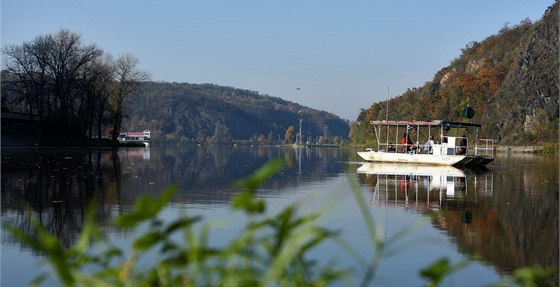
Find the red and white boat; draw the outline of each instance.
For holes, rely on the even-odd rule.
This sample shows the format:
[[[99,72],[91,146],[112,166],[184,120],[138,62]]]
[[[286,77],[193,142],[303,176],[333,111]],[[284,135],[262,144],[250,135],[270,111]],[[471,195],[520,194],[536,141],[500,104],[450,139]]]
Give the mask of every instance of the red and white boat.
[[[145,130],[142,132],[123,132],[119,134],[118,141],[121,143],[129,143],[133,142],[138,143],[143,143],[146,147],[150,145],[150,137],[151,133],[149,130]]]

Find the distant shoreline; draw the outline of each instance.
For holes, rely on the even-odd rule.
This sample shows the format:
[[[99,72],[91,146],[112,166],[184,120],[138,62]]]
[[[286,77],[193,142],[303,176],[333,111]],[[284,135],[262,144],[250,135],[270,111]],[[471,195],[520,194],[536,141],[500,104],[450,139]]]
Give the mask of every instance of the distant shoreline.
[[[19,147],[23,148],[28,147],[57,147],[62,148],[69,147],[82,147],[86,148],[89,147],[93,148],[102,147],[109,148],[122,147],[126,147],[127,145],[115,145],[106,141],[99,141],[94,139],[90,145],[84,144],[85,145],[63,144],[36,145],[18,136],[7,133],[2,133],[0,144],[1,148]],[[540,153],[547,150],[548,145],[515,146],[509,145],[494,145],[495,152],[500,153]],[[328,148],[336,147],[336,145],[311,145],[314,147],[330,147]],[[130,147],[136,147],[141,145],[128,145]],[[349,147],[346,145],[340,145],[340,147]]]
[[[544,150],[545,146],[522,146],[496,145],[495,147],[495,151],[501,153],[538,153]]]
[[[14,134],[6,132],[2,132],[1,137],[0,143],[0,147],[5,148],[31,148],[35,147],[56,148],[107,148],[130,147],[142,147],[145,145],[142,143],[116,143],[108,139],[90,139],[89,143],[67,142],[54,142],[46,144],[37,144],[30,140]]]

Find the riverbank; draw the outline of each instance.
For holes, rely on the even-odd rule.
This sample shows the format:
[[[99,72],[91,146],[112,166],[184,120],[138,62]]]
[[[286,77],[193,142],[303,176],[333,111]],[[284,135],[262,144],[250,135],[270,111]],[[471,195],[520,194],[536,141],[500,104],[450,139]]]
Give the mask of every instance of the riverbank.
[[[90,139],[90,141],[86,143],[80,142],[67,142],[55,143],[41,144],[35,143],[31,140],[9,132],[3,131],[2,130],[0,142],[1,147],[82,147],[105,148],[128,147],[144,147],[144,143],[138,142],[116,143],[109,139]]]
[[[556,143],[549,143],[547,144],[531,146],[513,146],[499,145],[495,146],[495,152],[500,153],[528,153],[551,154],[560,154],[560,146]]]
[[[536,145],[532,146],[522,146],[500,145],[495,145],[495,152],[500,153],[549,153],[551,154],[558,153],[559,149],[558,145],[552,144],[548,144],[540,146]],[[26,139],[14,134],[8,132],[2,131],[0,143],[2,147],[34,147],[38,145]],[[140,143],[131,143],[115,145],[111,140],[107,139],[98,140],[96,139],[92,139],[89,144],[84,145],[82,144],[78,146],[90,147],[143,147],[144,145]],[[308,145],[306,146],[321,147],[343,147],[346,145],[332,145],[326,144],[324,145]],[[61,147],[68,146],[76,146],[76,144],[60,144],[56,145],[52,144],[47,146],[57,146]]]
[[[544,146],[503,146],[499,145],[495,146],[495,152],[512,153],[538,153],[543,151],[544,150]]]

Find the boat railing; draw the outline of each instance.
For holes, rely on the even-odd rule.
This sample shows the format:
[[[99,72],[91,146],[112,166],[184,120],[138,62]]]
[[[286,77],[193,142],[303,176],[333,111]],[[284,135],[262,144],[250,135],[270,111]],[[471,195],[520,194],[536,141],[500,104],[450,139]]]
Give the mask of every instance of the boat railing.
[[[376,148],[368,148],[365,150],[371,151],[375,150],[379,152],[396,153],[428,153],[428,151],[424,151],[421,146],[417,143],[413,144],[403,144],[383,143],[378,143],[378,147]]]
[[[477,145],[475,145],[474,150],[474,155],[479,156],[484,156],[493,158],[494,156],[494,140],[492,139],[479,139]]]
[[[401,145],[398,145],[390,143],[379,143],[377,148],[367,148],[366,150],[372,151],[375,150],[379,152],[397,153],[398,152],[402,149]]]
[[[479,139],[471,145],[468,141],[466,137],[452,137],[444,136],[441,143],[438,142],[426,149],[425,145],[420,145],[419,143],[411,144],[378,143],[378,146],[375,150],[390,153],[416,153],[442,155],[468,155],[494,157],[494,140],[490,139]],[[373,148],[369,148],[368,150],[374,150]]]

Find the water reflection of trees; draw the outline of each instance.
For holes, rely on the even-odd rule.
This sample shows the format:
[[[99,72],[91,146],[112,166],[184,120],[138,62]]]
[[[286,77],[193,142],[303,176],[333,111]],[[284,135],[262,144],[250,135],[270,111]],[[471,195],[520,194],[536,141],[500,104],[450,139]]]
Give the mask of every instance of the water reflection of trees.
[[[496,200],[492,201],[492,208],[495,212],[495,216],[507,233],[507,242],[502,247],[494,245],[495,249],[502,252],[505,268],[511,268],[511,262],[515,262],[521,266],[528,266],[537,264],[542,266],[553,267],[556,271],[556,282],[558,282],[559,247],[558,192],[558,158],[536,157],[522,165],[523,169],[506,168],[513,165],[511,161],[516,161],[520,159],[516,157],[506,160],[502,160],[503,171],[496,180],[496,184],[503,187],[495,195]]]
[[[457,245],[460,252],[471,255],[478,255],[485,261],[490,262],[501,273],[508,274],[517,268],[537,265],[556,269],[555,280],[558,281],[558,225],[558,168],[557,163],[546,161],[531,162],[534,168],[510,168],[506,162],[503,167],[496,167],[497,172],[482,174],[470,174],[465,177],[466,181],[463,189],[455,177],[455,192],[451,197],[442,189],[428,189],[423,182],[426,178],[406,175],[383,177],[368,175],[360,175],[361,183],[371,187],[371,204],[400,206],[422,213],[437,215],[431,220],[434,227],[445,231]]]
[[[300,148],[296,149],[280,147],[254,146],[225,147],[221,146],[199,146],[194,145],[178,147],[174,146],[160,147],[153,149],[148,162],[135,158],[126,157],[121,154],[123,175],[122,184],[128,187],[123,194],[123,201],[133,201],[139,191],[150,194],[157,195],[167,186],[171,184],[179,184],[179,190],[175,197],[175,201],[184,203],[215,204],[229,204],[238,190],[232,187],[232,183],[253,173],[266,163],[277,158],[283,158],[288,165],[286,169],[266,182],[260,193],[277,192],[304,182],[324,176],[334,176],[342,171],[344,164],[333,165],[332,160],[349,154],[348,150],[317,148]]]
[[[31,223],[24,215],[24,205],[29,206],[41,223],[67,246],[75,243],[82,228],[87,206],[94,199],[96,203],[97,221],[102,225],[109,223],[114,214],[119,214],[131,208],[135,199],[144,193],[158,196],[165,187],[175,183],[179,184],[179,191],[174,198],[175,202],[209,205],[229,205],[237,190],[231,186],[235,180],[248,176],[270,160],[277,158],[289,159],[288,168],[268,181],[263,188],[262,195],[269,193],[280,193],[284,189],[321,177],[336,176],[345,165],[332,166],[332,158],[341,159],[340,149],[303,148],[298,150],[260,146],[242,146],[237,148],[214,146],[163,146],[158,148],[144,149],[97,150],[79,149],[2,149],[2,219],[27,233],[32,231]],[[5,235],[4,241],[14,240]]]
[[[31,221],[23,215],[27,205],[41,224],[51,233],[57,235],[63,244],[68,245],[73,244],[81,230],[88,204],[94,197],[99,204],[96,208],[96,217],[99,222],[106,222],[110,220],[111,212],[110,206],[105,204],[107,199],[105,191],[111,179],[109,172],[112,161],[107,158],[109,154],[91,150],[57,150],[53,149],[23,150],[9,150],[3,149],[2,154],[2,220],[25,232],[32,233]],[[11,240],[6,237],[2,240]]]

